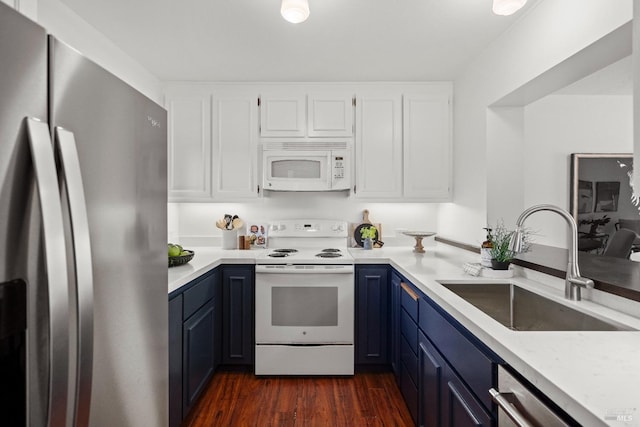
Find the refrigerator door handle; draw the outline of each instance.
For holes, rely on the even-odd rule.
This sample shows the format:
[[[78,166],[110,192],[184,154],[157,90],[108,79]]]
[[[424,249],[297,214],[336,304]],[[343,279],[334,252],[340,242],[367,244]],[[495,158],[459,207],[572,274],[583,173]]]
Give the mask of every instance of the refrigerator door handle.
[[[47,275],[49,304],[49,364],[47,426],[66,426],[68,384],[69,338],[68,334],[69,324],[68,314],[69,304],[66,251],[62,211],[54,154],[48,124],[33,118],[26,118],[25,121],[42,216],[42,230],[45,262]]]
[[[89,424],[92,378],[93,350],[93,301],[94,293],[90,236],[84,188],[75,138],[73,133],[61,127],[55,127],[55,149],[60,161],[60,169],[65,185],[69,211],[76,283],[70,288],[76,291],[77,311],[77,351],[75,411],[72,415],[75,419],[74,427],[84,427]]]

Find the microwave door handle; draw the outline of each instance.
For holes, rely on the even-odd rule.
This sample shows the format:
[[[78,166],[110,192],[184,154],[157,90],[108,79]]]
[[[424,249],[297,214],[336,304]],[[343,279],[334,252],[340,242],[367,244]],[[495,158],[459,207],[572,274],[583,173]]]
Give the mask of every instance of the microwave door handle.
[[[89,227],[86,202],[76,141],[73,133],[61,127],[55,127],[55,149],[60,161],[61,173],[65,184],[69,214],[76,281],[75,286],[70,287],[76,292],[77,334],[77,348],[75,413],[71,415],[75,418],[74,426],[81,427],[89,425],[89,411],[91,395],[93,352],[93,280],[91,250]]]
[[[42,230],[45,262],[48,286],[49,332],[49,352],[47,425],[51,426],[66,425],[69,347],[69,331],[68,313],[69,303],[66,252],[62,210],[54,154],[48,124],[33,118],[26,118],[25,122],[42,217]]]

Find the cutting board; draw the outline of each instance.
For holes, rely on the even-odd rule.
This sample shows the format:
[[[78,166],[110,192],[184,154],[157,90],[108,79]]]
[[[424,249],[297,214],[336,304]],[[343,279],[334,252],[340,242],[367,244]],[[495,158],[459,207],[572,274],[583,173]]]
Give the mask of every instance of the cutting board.
[[[372,223],[369,218],[369,210],[364,209],[363,214],[363,219],[361,223],[351,223],[351,229],[350,234],[353,246],[354,247],[363,247],[362,240],[360,230],[365,227],[370,226],[374,226],[377,231],[376,239],[374,241],[374,247],[382,247],[377,242],[381,240],[382,228],[380,223]]]

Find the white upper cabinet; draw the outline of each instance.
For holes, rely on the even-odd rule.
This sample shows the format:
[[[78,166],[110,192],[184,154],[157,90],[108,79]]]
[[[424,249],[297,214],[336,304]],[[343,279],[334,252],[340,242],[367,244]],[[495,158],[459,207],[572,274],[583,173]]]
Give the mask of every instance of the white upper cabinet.
[[[452,88],[449,83],[407,85],[403,87],[381,85],[380,89],[359,90],[356,100],[355,165],[356,173],[354,198],[383,201],[416,201],[433,202],[451,200],[451,106]]]
[[[257,93],[237,88],[231,89],[220,89],[214,92],[212,103],[212,129],[213,187],[213,200],[229,200],[255,198],[259,196],[258,181],[258,122]]]
[[[405,199],[413,199],[435,201],[448,201],[451,197],[452,164],[451,123],[451,87],[443,86],[432,87],[425,93],[413,93],[405,94],[403,101],[403,157],[404,161],[403,174],[403,195]]]
[[[197,91],[168,91],[165,104],[168,111],[168,183],[169,201],[206,201],[211,199],[211,169],[210,98],[208,93],[201,93]]]
[[[353,123],[354,117],[353,106],[354,94],[334,93],[319,92],[321,93],[310,93],[308,96],[308,107],[307,128],[309,137],[353,137]]]
[[[306,98],[305,94],[295,93],[287,93],[284,91],[280,94],[265,94],[260,96],[260,137],[304,137],[306,134]]]
[[[281,138],[352,137],[354,116],[353,107],[353,91],[336,91],[332,88],[324,89],[314,88],[314,91],[307,93],[305,87],[274,86],[269,88],[269,92],[260,96],[260,137],[267,138]]]
[[[355,178],[355,197],[365,199],[399,199],[402,195],[402,100],[400,92],[391,90],[375,90],[377,91],[360,92],[356,99]]]

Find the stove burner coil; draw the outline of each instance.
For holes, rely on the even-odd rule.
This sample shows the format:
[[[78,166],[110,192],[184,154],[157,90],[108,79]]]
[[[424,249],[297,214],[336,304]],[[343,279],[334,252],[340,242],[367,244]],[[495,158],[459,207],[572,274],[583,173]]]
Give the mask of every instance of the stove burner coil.
[[[323,258],[335,258],[342,257],[342,254],[334,252],[322,252],[320,253],[315,255],[316,257]]]
[[[320,252],[327,253],[336,253],[340,252],[340,249],[332,248],[328,248],[326,249],[322,249],[322,251]]]
[[[275,252],[273,253],[269,253],[268,255],[269,257],[278,258],[283,258],[289,256],[289,253],[285,252]]]
[[[295,253],[299,251],[297,249],[287,248],[283,248],[281,249],[274,249],[273,251],[277,253],[286,253],[284,254]]]

